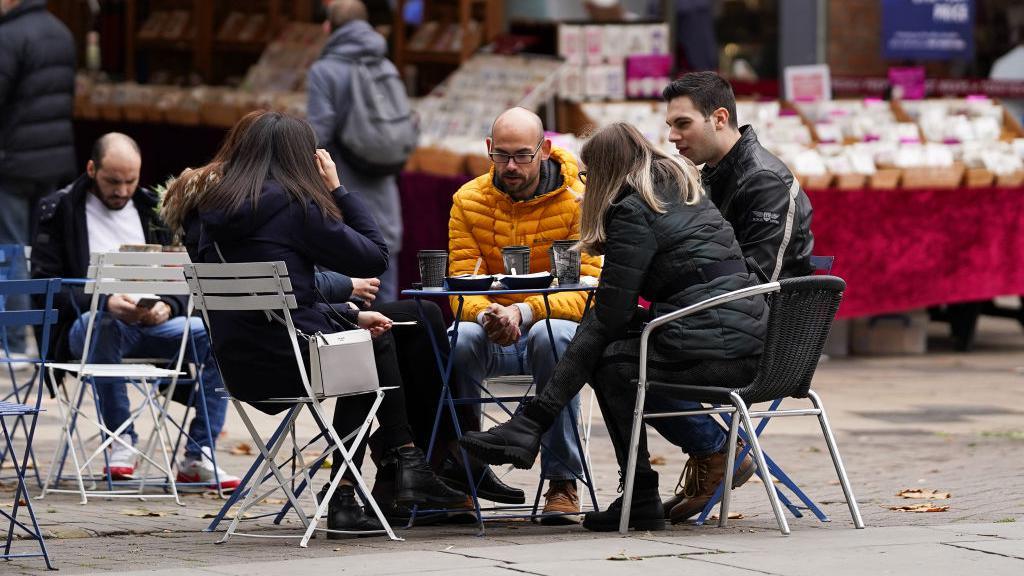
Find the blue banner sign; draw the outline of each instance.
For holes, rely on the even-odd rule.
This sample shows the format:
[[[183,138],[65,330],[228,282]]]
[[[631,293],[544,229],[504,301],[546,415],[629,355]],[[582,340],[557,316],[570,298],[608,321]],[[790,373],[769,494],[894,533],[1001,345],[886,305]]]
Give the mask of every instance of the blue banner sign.
[[[882,0],[882,45],[883,57],[889,59],[939,60],[972,59],[974,52],[974,0]]]

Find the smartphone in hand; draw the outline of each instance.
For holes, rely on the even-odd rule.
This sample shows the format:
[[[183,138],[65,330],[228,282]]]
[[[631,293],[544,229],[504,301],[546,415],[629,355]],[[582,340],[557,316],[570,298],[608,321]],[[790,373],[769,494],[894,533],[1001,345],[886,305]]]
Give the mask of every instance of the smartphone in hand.
[[[135,295],[135,305],[139,308],[150,309],[161,300],[158,295],[150,294],[142,294],[138,295]]]

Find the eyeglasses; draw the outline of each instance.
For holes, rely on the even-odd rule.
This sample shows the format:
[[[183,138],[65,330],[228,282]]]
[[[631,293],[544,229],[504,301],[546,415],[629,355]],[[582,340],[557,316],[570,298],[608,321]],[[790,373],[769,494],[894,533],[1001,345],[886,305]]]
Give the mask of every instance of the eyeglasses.
[[[543,144],[543,140],[542,139],[535,149],[533,153],[522,153],[510,154],[499,152],[489,152],[488,154],[494,164],[507,164],[512,159],[514,159],[515,163],[520,165],[525,164],[529,164],[533,162],[535,157]]]
[[[587,170],[583,170],[578,172],[578,177],[581,183],[586,184],[587,176]]]

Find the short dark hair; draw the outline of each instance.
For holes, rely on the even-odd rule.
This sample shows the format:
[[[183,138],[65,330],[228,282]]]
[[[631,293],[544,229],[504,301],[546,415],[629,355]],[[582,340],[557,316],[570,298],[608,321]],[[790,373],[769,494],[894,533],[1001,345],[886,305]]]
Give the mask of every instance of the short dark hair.
[[[104,134],[104,135],[97,139],[93,145],[90,158],[97,170],[101,168],[102,162],[108,151],[111,146],[118,143],[127,144],[137,155],[141,157],[141,151],[136,141],[127,135],[114,132]]]
[[[729,115],[729,125],[734,128],[738,127],[736,111],[736,102],[733,90],[729,82],[716,73],[708,71],[688,73],[670,83],[663,91],[663,99],[667,102],[683,96],[690,98],[696,108],[707,118],[718,108],[725,108]]]

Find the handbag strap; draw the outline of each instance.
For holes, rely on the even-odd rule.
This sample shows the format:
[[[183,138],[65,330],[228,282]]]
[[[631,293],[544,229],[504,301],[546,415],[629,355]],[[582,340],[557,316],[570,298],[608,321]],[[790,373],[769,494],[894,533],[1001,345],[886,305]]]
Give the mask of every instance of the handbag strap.
[[[268,321],[275,321],[287,327],[287,321],[275,312],[270,310],[263,310],[263,312]],[[213,244],[218,256],[222,263],[228,263],[224,257],[218,242],[214,241]],[[307,340],[310,338],[300,331],[300,330],[296,329],[296,332]]]
[[[336,309],[334,304],[328,301],[328,300],[314,282],[314,291],[323,303],[327,305],[328,309],[336,320],[340,320],[341,323],[348,326],[353,329],[360,329],[360,326],[347,318]]]

